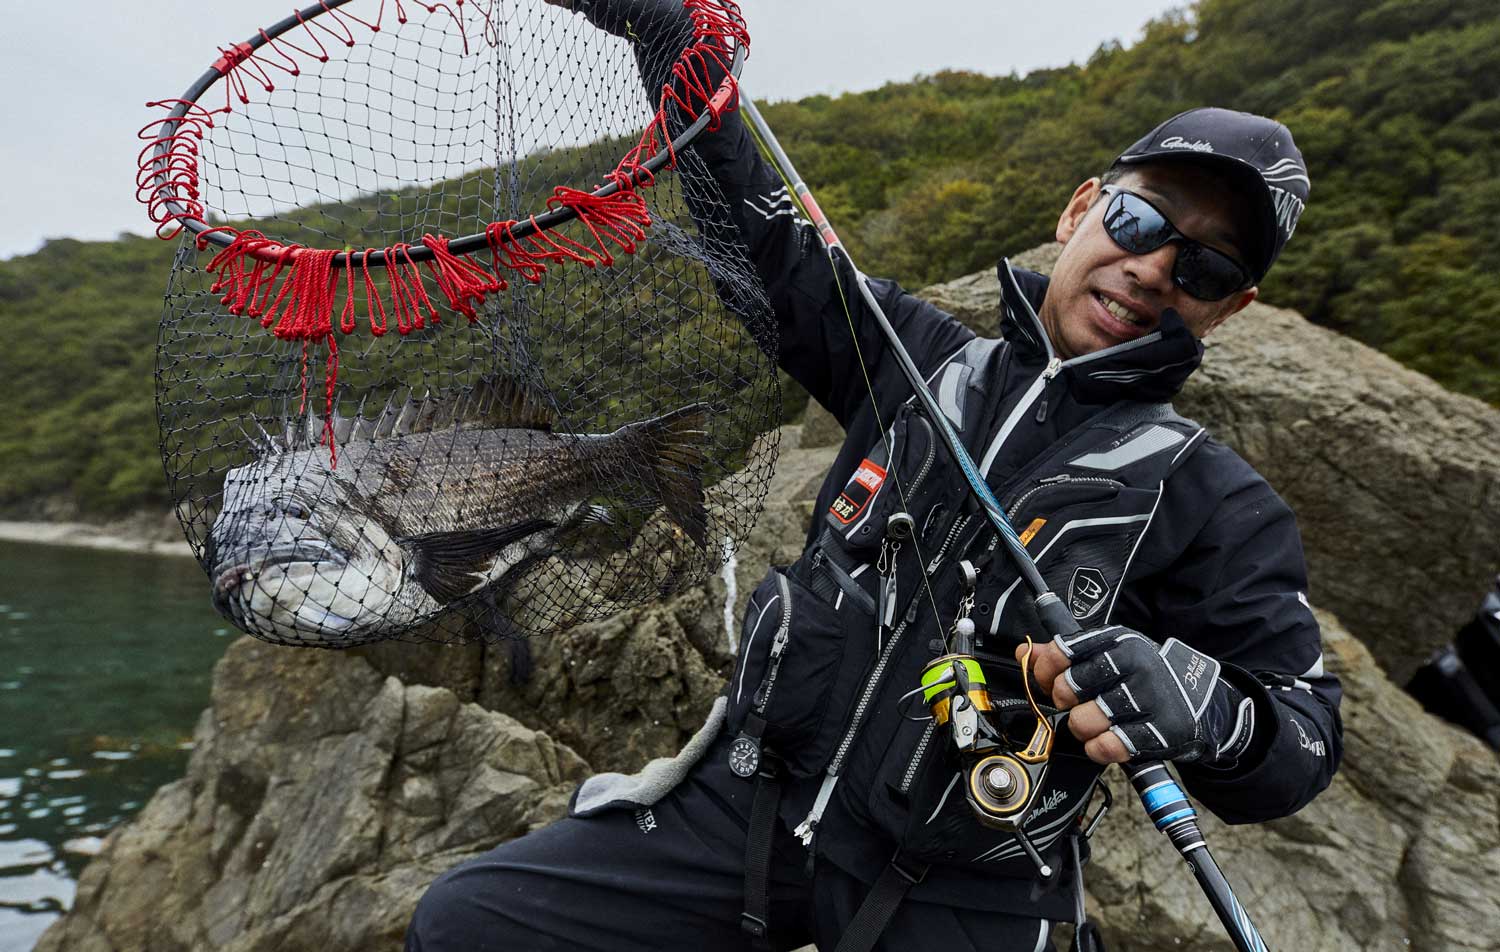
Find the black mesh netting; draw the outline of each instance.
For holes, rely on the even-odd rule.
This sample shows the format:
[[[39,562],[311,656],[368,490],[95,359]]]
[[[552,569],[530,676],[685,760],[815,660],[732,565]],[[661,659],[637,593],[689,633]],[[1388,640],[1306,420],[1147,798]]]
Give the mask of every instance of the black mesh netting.
[[[691,149],[638,193],[652,222],[632,255],[595,222],[574,221],[555,230],[542,273],[495,260],[523,245],[481,247],[469,262],[509,284],[451,307],[442,271],[421,264],[317,271],[263,250],[259,283],[233,310],[222,301],[227,267],[207,268],[222,249],[186,236],[175,261],[159,335],[157,387],[162,453],[181,522],[212,581],[215,605],[241,629],[272,642],[336,647],[389,638],[449,640],[543,633],[680,590],[717,568],[749,530],[768,487],[779,408],[769,304],[731,225],[723,197]],[[229,226],[223,235],[264,233],[267,247],[384,251],[398,263],[428,235],[455,239],[544,212],[557,186],[596,190],[639,142],[658,110],[660,90],[646,94],[636,56],[658,71],[676,61],[682,35],[622,40],[541,1],[404,8],[405,21],[368,29],[381,5],[352,0],[325,29],[310,20],[232,67],[185,120],[229,104],[205,123],[191,191],[173,171],[171,218]],[[678,135],[705,105],[668,99],[664,132]],[[158,148],[156,174],[183,150]],[[317,310],[330,329],[308,331]]]

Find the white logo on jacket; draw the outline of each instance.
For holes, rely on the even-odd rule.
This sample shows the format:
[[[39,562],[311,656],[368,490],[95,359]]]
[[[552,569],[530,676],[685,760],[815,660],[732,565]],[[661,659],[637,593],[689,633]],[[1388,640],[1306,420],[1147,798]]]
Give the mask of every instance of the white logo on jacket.
[[[744,199],[744,204],[768,221],[783,216],[792,217],[797,224],[811,226],[809,222],[801,215],[786,187],[783,186],[768,194]]]

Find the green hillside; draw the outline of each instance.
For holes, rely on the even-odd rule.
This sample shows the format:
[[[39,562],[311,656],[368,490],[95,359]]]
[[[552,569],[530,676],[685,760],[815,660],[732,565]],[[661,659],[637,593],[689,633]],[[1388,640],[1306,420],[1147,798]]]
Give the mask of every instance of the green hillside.
[[[1075,185],[1154,123],[1181,109],[1208,103],[1267,113],[1290,124],[1313,172],[1312,197],[1297,234],[1263,288],[1263,298],[1366,342],[1458,391],[1500,404],[1500,251],[1494,236],[1500,212],[1500,7],[1489,0],[1202,0],[1187,12],[1155,22],[1136,46],[1100,48],[1087,64],[1006,78],[950,72],[865,93],[774,105],[766,115],[865,269],[915,287],[972,272],[1050,238],[1058,212]],[[102,243],[51,242],[39,254],[0,263],[0,317],[12,331],[0,361],[11,394],[0,426],[0,513],[31,514],[43,498],[67,498],[85,513],[104,514],[165,503],[152,411],[152,349],[172,247],[151,238]]]

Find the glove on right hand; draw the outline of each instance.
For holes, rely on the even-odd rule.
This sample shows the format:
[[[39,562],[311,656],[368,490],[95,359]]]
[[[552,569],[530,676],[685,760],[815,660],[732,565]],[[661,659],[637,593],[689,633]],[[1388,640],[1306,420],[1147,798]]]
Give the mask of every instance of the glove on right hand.
[[[1055,644],[1072,662],[1062,675],[1082,703],[1093,699],[1111,723],[1110,731],[1123,743],[1132,760],[1165,760],[1223,765],[1231,762],[1248,747],[1254,730],[1254,709],[1250,698],[1220,677],[1221,663],[1172,637],[1159,647],[1143,634],[1124,626],[1111,625],[1053,639]]]

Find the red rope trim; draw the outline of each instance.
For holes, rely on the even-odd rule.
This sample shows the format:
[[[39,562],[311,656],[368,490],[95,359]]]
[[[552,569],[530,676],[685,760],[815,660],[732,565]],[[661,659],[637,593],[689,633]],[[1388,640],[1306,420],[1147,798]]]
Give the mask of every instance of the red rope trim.
[[[737,83],[729,70],[735,46],[748,48],[749,35],[735,0],[683,0],[694,26],[694,39],[671,69],[672,79],[662,86],[657,110],[634,146],[604,178],[617,189],[606,197],[567,186],[556,187],[546,206],[570,208],[588,237],[582,240],[542,228],[518,239],[515,220],[490,223],[485,230],[494,270],[467,255],[452,254],[447,237],[424,234],[420,243],[431,252],[425,272],[450,308],[474,323],[487,295],[509,287],[502,270],[539,284],[550,264],[575,263],[590,267],[614,265],[616,252],[634,255],[653,221],[640,189],[654,186],[654,177],[644,162],[666,148],[669,169],[677,165],[666,115],[673,106],[691,122],[707,111],[710,131],[719,128],[723,114],[737,106]],[[205,251],[209,232],[232,232],[235,238],[206,265],[217,278],[211,289],[231,314],[256,318],[279,339],[302,341],[302,406],[307,405],[310,351],[326,340],[324,441],[336,466],[331,416],[339,362],[332,315],[339,308],[338,330],[347,336],[358,329],[355,267],[347,267],[343,283],[334,276],[333,260],[341,252],[280,243],[255,230],[238,231],[222,226],[199,233],[197,248]],[[205,210],[199,198],[198,147],[216,114],[231,112],[233,97],[248,103],[247,75],[268,92],[274,91],[270,70],[299,75],[297,61],[287,50],[326,63],[328,50],[313,28],[349,47],[356,42],[350,22],[379,33],[385,12],[385,0],[371,21],[326,5],[322,7],[339,29],[299,16],[298,27],[317,50],[263,32],[264,43],[257,51],[244,44],[222,49],[213,67],[225,75],[225,104],[213,111],[193,102],[169,134],[162,134],[170,118],[156,119],[137,134],[148,143],[138,155],[137,193],[164,239],[178,236],[187,220],[204,221]],[[383,250],[395,327],[402,336],[441,320],[425,285],[424,269],[411,257],[409,244],[400,243]],[[376,249],[366,249],[359,268],[368,327],[377,338],[389,331],[386,303],[370,273],[369,257]],[[454,0],[458,9],[418,1],[430,14],[442,9],[462,27],[463,0]],[[398,23],[408,22],[401,0],[393,0]],[[180,99],[147,104],[172,109]],[[490,35],[492,6],[482,11]],[[728,77],[723,90],[714,84],[715,75]]]

